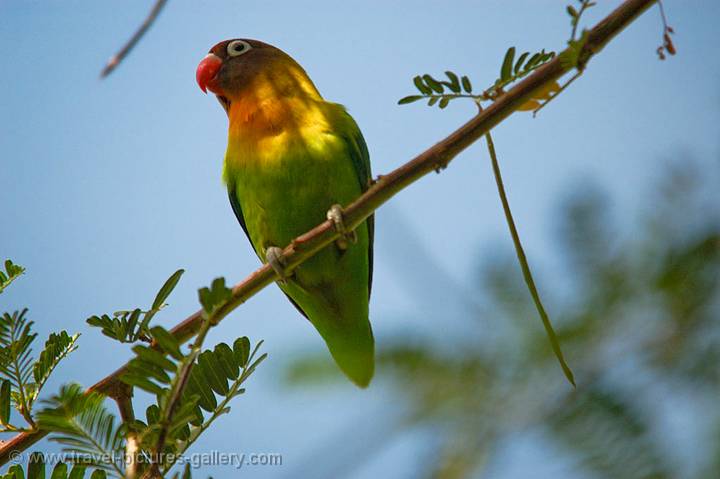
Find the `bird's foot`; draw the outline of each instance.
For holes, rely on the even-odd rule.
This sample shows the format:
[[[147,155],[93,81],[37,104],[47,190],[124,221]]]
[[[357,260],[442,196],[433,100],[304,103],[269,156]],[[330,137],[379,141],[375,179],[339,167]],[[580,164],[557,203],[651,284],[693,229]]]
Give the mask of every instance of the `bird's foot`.
[[[348,231],[344,223],[342,207],[337,204],[331,206],[327,213],[327,219],[332,221],[335,229],[341,236],[336,241],[338,248],[342,250],[346,250],[350,243],[357,243],[357,235],[355,231]]]
[[[266,261],[279,277],[278,283],[285,284],[289,276],[286,269],[287,264],[284,256],[282,248],[271,246],[265,249],[265,255]]]

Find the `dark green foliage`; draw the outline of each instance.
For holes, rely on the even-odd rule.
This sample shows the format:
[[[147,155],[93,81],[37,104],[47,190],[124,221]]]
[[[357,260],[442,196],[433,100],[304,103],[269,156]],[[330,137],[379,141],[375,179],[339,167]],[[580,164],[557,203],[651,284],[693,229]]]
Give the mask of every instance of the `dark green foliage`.
[[[266,358],[266,353],[255,359],[256,354],[262,342],[258,343],[250,354],[250,341],[245,336],[236,340],[232,348],[224,343],[217,344],[213,350],[206,350],[198,354],[182,352],[178,343],[170,333],[158,326],[151,329],[151,334],[156,342],[156,347],[137,345],[132,348],[136,355],[129,363],[127,371],[121,378],[123,382],[153,394],[157,397],[157,403],[146,409],[146,422],[138,420],[128,426],[139,434],[141,446],[144,450],[151,451],[158,439],[162,428],[167,428],[166,450],[176,453],[184,452],[216,418],[230,411],[229,401],[245,391],[240,387],[254,371],[257,365]],[[170,423],[165,423],[164,418],[168,417],[168,402],[179,375],[187,366],[187,361],[195,361],[190,371],[188,379]],[[165,463],[161,465],[166,470],[171,467],[172,463]],[[209,418],[204,418],[203,410],[210,414]]]
[[[178,283],[185,270],[179,269],[168,278],[158,292],[150,308],[146,311],[136,308],[132,310],[123,310],[114,312],[112,316],[105,314],[100,316],[94,315],[87,319],[87,323],[92,326],[101,328],[103,334],[122,343],[133,343],[140,340],[149,341],[149,325],[156,313],[166,306],[165,302]]]
[[[460,81],[458,77],[454,72],[450,71],[446,71],[445,74],[449,78],[450,82],[443,82],[453,93],[460,93],[461,91]]]
[[[461,78],[455,73],[451,71],[446,71],[445,74],[448,80],[438,80],[429,74],[419,75],[413,78],[413,82],[415,86],[421,94],[407,96],[399,100],[397,104],[409,104],[424,99],[428,99],[428,105],[432,106],[436,104],[443,110],[453,98],[474,98],[470,95],[472,87],[469,79],[465,76]]]
[[[38,452],[33,452],[30,456],[28,460],[27,475],[29,479],[45,479],[45,463],[43,454]]]
[[[9,380],[3,379],[0,383],[0,422],[3,426],[7,426],[10,422],[11,402],[11,391],[12,393],[11,383]]]
[[[10,466],[6,474],[2,475],[3,479],[25,479],[25,474],[22,466],[16,464],[11,466]]]
[[[0,420],[5,430],[17,430],[18,428],[9,424],[10,419],[6,412],[8,394],[15,407],[32,427],[34,422],[31,416],[32,407],[48,378],[59,362],[76,349],[75,344],[80,334],[70,336],[64,331],[50,335],[37,362],[32,355],[32,344],[38,334],[32,332],[33,322],[26,319],[27,309],[10,314],[5,312],[0,319],[0,387]]]
[[[225,285],[225,278],[220,277],[213,280],[211,284],[210,288],[204,287],[199,290],[199,300],[207,317],[210,317],[215,313],[216,309],[229,300],[232,294],[232,290]]]
[[[478,93],[473,92],[472,82],[466,75],[460,76],[450,70],[445,72],[446,80],[439,80],[428,74],[413,77],[413,83],[420,94],[406,96],[397,101],[400,105],[413,103],[422,100],[426,100],[429,107],[437,104],[440,109],[446,108],[451,101],[459,98],[470,99],[477,103],[484,101],[494,100],[502,92],[504,87],[522,78],[549,61],[555,56],[555,52],[546,52],[542,50],[532,55],[528,52],[523,52],[515,61],[515,46],[507,50],[503,60],[499,77],[491,86]]]
[[[157,311],[165,305],[165,302],[174,289],[178,283],[181,277],[184,273],[184,269],[179,269],[168,278],[158,292],[152,304],[151,311]]]
[[[15,264],[9,259],[4,262],[5,271],[3,272],[0,268],[0,295],[6,287],[19,276],[24,273],[25,269],[21,266]]]
[[[106,472],[123,478],[125,464],[121,462],[98,462],[97,457],[122,457],[126,439],[132,435],[144,457],[153,457],[155,451],[171,452],[177,456],[163,456],[159,465],[163,474],[168,472],[179,454],[183,453],[216,418],[230,411],[229,400],[244,392],[241,386],[266,356],[255,357],[261,342],[250,353],[250,341],[244,337],[236,340],[232,348],[223,342],[211,350],[201,351],[202,343],[212,323],[212,316],[232,295],[223,278],[215,279],[210,288],[202,288],[198,293],[207,317],[191,349],[186,353],[171,332],[160,326],[149,326],[150,319],[161,309],[184,271],[179,269],[161,287],[148,311],[136,310],[115,312],[113,318],[93,316],[88,322],[103,329],[103,334],[121,342],[148,341],[150,345],[136,344],[132,349],[136,356],[129,361],[120,381],[154,395],[158,401],[146,409],[146,423],[138,419],[117,427],[115,417],[104,408],[105,397],[97,393],[84,391],[79,385],[64,386],[59,394],[46,401],[47,407],[38,414],[39,427],[52,433],[50,439],[64,445],[64,451],[74,453],[101,472],[95,472],[92,477]],[[70,337],[64,332],[50,337],[39,361],[31,369],[38,384],[44,383],[58,361],[74,348],[76,337]],[[24,313],[13,316],[14,328],[25,331],[25,335],[8,331],[6,337],[30,336],[30,327],[25,327]],[[3,416],[3,387],[0,383],[0,420]],[[191,472],[187,469],[174,477],[189,478]],[[141,461],[137,465],[141,473],[148,463]],[[28,375],[28,366],[23,362],[22,374]],[[65,471],[60,468],[56,474],[64,478]],[[29,344],[33,337],[18,344]],[[210,416],[204,417],[203,409]]]
[[[209,412],[213,412],[217,404],[215,394],[226,396],[252,373],[258,363],[265,359],[266,353],[250,364],[248,364],[263,341],[257,344],[251,356],[249,352],[249,340],[245,336],[235,341],[233,349],[223,342],[215,346],[214,350],[207,350],[199,354],[197,362],[191,372],[188,384],[183,396],[190,401],[194,395],[201,407]],[[158,350],[144,345],[136,345],[132,350],[137,354],[128,364],[127,372],[122,376],[122,381],[156,395],[164,396],[168,392],[168,388],[172,381],[172,376],[178,369],[182,360],[188,357],[180,352],[178,344],[170,334],[163,330],[162,335],[155,336],[162,328],[158,327],[152,329],[154,337],[163,336],[162,343],[158,341]],[[178,358],[172,354],[179,354]],[[233,382],[230,386],[228,380]]]
[[[472,91],[472,84],[469,78],[468,77],[463,75],[461,79],[463,90],[467,93],[471,93]]]
[[[134,342],[140,339],[144,339],[147,337],[142,335],[142,331],[138,326],[139,319],[142,311],[138,308],[130,312],[122,312],[118,315],[111,318],[107,313],[100,316],[91,316],[86,321],[89,325],[101,328],[104,335],[121,342]]]
[[[51,475],[51,479],[62,479],[67,478],[68,474],[68,468],[66,464],[61,462],[62,463],[59,463],[54,467]]]
[[[77,349],[76,342],[80,335],[79,333],[72,336],[68,335],[66,331],[62,331],[58,333],[52,333],[46,341],[45,346],[38,359],[33,366],[33,377],[35,382],[35,386],[33,396],[33,402],[37,397],[38,393],[52,373],[59,362],[72,352]]]
[[[181,454],[220,416],[230,411],[229,401],[246,391],[240,387],[268,355],[264,354],[255,359],[261,340],[250,353],[250,341],[245,336],[236,340],[232,349],[226,343],[220,343],[212,350],[206,350],[199,354],[192,368],[178,407],[173,415],[171,424],[167,425],[168,433],[165,450]],[[133,348],[137,356],[130,361],[127,374],[121,380],[158,396],[157,403],[147,408],[144,422],[138,420],[130,427],[140,433],[141,446],[149,452],[157,441],[159,432],[164,426],[163,419],[168,414],[165,410],[174,381],[186,361],[194,357],[192,353],[172,360],[161,353],[143,345],[138,345]],[[164,470],[168,470],[173,464],[162,464]],[[175,347],[172,343],[168,344],[166,339],[166,346]],[[210,414],[206,419],[203,410]]]
[[[164,352],[171,355],[174,359],[181,360],[184,356],[180,349],[180,344],[172,334],[161,326],[155,326],[150,331],[152,337]]]
[[[460,98],[472,99],[478,105],[483,101],[493,101],[502,94],[507,86],[523,78],[554,58],[556,54],[552,51],[547,52],[543,49],[535,53],[523,52],[516,58],[516,47],[510,47],[506,51],[501,64],[499,75],[492,85],[478,93],[473,93],[472,84],[467,76],[460,77],[452,71],[445,71],[449,81],[439,80],[428,74],[414,76],[413,82],[420,95],[405,96],[398,101],[400,105],[413,103],[427,98],[427,106],[438,105],[442,110],[453,100]],[[583,70],[586,59],[581,57],[587,39],[587,31],[583,31],[579,39],[576,39],[576,32],[582,15],[587,9],[597,4],[591,0],[577,0],[580,6],[579,10],[570,5],[565,8],[571,19],[572,30],[567,49],[561,53],[560,60],[564,68]],[[523,105],[518,110],[536,112],[550,101],[570,83],[572,79],[561,88],[557,83],[549,84],[546,89]],[[670,44],[668,51],[674,52],[674,48],[667,32],[665,42]]]
[[[253,372],[255,368],[268,355],[264,354],[257,359],[249,363],[255,355],[262,342],[258,343],[249,357],[245,348],[250,343],[246,337],[236,340],[234,352],[227,344],[221,343],[215,347],[214,351],[207,350],[200,355],[198,363],[191,373],[189,384],[185,392],[186,399],[196,394],[200,399],[198,405],[206,411],[211,412],[215,411],[217,407],[214,392],[218,395],[226,397],[244,392],[238,389],[239,385]],[[228,380],[232,382],[229,387],[227,383]]]
[[[502,81],[509,81],[513,72],[513,67],[515,51],[515,47],[510,47],[507,51],[503,60],[501,68],[500,79]]]
[[[248,362],[250,354],[250,340],[246,337],[241,337],[236,340],[233,345],[233,353],[236,361],[238,361],[241,366],[245,366]]]
[[[35,452],[30,455],[26,469],[27,474],[21,465],[17,464],[10,466],[6,474],[0,476],[0,479],[39,479],[48,477],[51,479],[84,479],[87,468],[87,466],[82,464],[73,465],[71,469],[68,464],[61,462],[57,463],[52,469],[49,476],[46,474],[46,463],[44,455],[38,452]],[[90,477],[92,479],[106,479],[107,475],[104,470],[97,470],[94,471]]]
[[[28,310],[24,309],[10,314],[6,312],[0,319],[0,373],[11,381],[15,390],[24,390],[25,386],[31,381],[32,375],[33,362],[31,346],[38,334],[32,332],[33,321],[28,322],[25,316]]]
[[[401,98],[398,102],[398,104],[402,105],[403,104],[413,103],[414,102],[420,100],[424,98],[422,95],[412,95]]]
[[[94,392],[85,392],[83,388],[76,384],[70,384],[62,387],[59,393],[44,401],[47,407],[36,415],[42,429],[53,433],[49,440],[62,444],[64,452],[75,454],[82,459],[84,464],[114,472],[122,477],[122,470],[114,461],[106,462],[99,458],[121,458],[124,450],[123,430],[115,425],[115,417],[104,406],[105,396]]]
[[[495,81],[492,87],[488,88],[486,91],[491,97],[502,91],[504,87],[526,76],[555,57],[555,52],[545,52],[544,49],[539,52],[530,55],[530,52],[523,52],[515,61],[515,47],[512,47],[507,50],[502,63],[499,76]]]

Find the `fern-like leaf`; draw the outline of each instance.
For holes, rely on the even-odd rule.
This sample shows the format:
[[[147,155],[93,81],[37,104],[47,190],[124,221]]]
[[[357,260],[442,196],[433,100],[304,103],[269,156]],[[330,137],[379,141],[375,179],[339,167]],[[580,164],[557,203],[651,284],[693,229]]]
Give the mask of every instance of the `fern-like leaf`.
[[[34,452],[30,456],[25,470],[20,464],[12,465],[4,475],[0,476],[3,479],[38,479],[48,477],[51,479],[84,479],[88,467],[84,464],[74,464],[70,470],[68,464],[64,462],[57,463],[53,468],[49,476],[46,473],[46,463],[44,455],[38,452]],[[89,478],[94,479],[106,479],[107,475],[105,471],[96,469]]]
[[[205,420],[200,410],[196,408],[195,414],[201,419],[200,423],[191,428],[189,437],[186,442],[180,442],[179,452],[184,452],[219,416],[230,412],[229,402],[235,397],[245,393],[241,386],[255,370],[258,365],[266,358],[268,354],[263,354],[255,358],[263,341],[258,342],[254,349],[250,353],[250,343],[247,337],[243,337],[236,340],[231,351],[229,346],[223,343],[218,344],[213,351],[206,351],[202,354],[206,357],[206,367],[193,369],[185,395],[191,398],[200,397],[198,403],[201,408],[211,413],[209,418]],[[217,403],[211,382],[216,380],[210,380],[203,375],[211,364],[214,369],[216,376],[222,376],[222,381],[226,378],[232,382],[225,393],[221,396],[221,400]]]
[[[26,308],[21,311],[16,311],[12,314],[4,313],[0,320],[0,375],[11,382],[14,389],[12,395],[16,407],[28,422],[32,423],[30,416],[30,405],[29,396],[32,392],[31,382],[33,361],[31,357],[32,351],[31,346],[37,334],[31,332],[33,323],[25,318]]]
[[[43,402],[49,407],[39,412],[37,416],[41,428],[52,433],[50,440],[62,444],[64,452],[78,455],[84,463],[107,471],[120,477],[125,477],[121,466],[113,461],[105,462],[102,458],[122,458],[124,442],[121,428],[115,428],[115,418],[104,406],[105,396],[94,392],[85,393],[82,387],[76,384],[62,386],[60,393]]]
[[[90,316],[86,321],[89,325],[101,328],[102,334],[110,338],[123,343],[133,343],[140,340],[149,341],[149,324],[152,319],[166,304],[165,302],[178,283],[185,270],[179,269],[168,278],[159,290],[150,308],[146,311],[136,308],[132,310],[123,310],[114,312],[111,316],[107,314]]]
[[[77,349],[76,342],[80,335],[79,333],[71,336],[64,330],[59,333],[52,333],[45,343],[45,348],[41,353],[38,360],[33,364],[33,377],[35,382],[34,389],[31,399],[31,403],[36,399],[40,391],[58,364],[70,353]]]
[[[156,325],[149,332],[155,342],[153,347],[141,344],[132,347],[135,357],[129,361],[127,369],[120,379],[127,384],[155,395],[158,403],[146,408],[146,423],[139,419],[128,425],[137,433],[141,450],[150,455],[154,451],[159,440],[163,435],[163,449],[176,455],[181,454],[221,415],[229,412],[228,402],[245,391],[240,387],[266,355],[255,358],[262,341],[250,352],[250,341],[245,337],[237,339],[232,347],[221,342],[212,350],[183,352],[178,342],[170,332]],[[210,314],[228,297],[229,291],[222,280],[215,280],[211,288],[206,288],[200,292],[206,314]],[[178,379],[194,360],[183,390],[176,391]],[[172,455],[165,455],[160,467],[165,474],[173,467]],[[168,415],[171,391],[176,393],[173,413]],[[203,416],[203,410],[211,414],[207,420]]]
[[[494,84],[485,91],[486,94],[492,97],[502,90],[506,86],[526,76],[555,57],[555,52],[546,52],[544,49],[532,55],[528,52],[523,52],[515,61],[515,47],[510,47],[507,51],[503,60],[499,77],[495,80]]]

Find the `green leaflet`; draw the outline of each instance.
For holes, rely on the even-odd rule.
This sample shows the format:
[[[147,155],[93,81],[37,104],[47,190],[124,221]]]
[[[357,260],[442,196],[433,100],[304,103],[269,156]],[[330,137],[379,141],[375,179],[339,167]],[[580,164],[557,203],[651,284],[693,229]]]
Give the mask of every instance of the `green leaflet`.
[[[25,269],[21,266],[15,264],[9,259],[4,262],[5,271],[3,272],[0,268],[0,295],[6,287],[21,275],[24,273]]]
[[[117,311],[112,314],[93,315],[85,320],[89,325],[100,328],[103,334],[110,338],[123,343],[132,343],[142,340],[149,340],[149,323],[159,311],[166,306],[165,302],[176,286],[184,273],[184,269],[178,269],[163,284],[156,295],[150,308],[146,312],[138,308],[130,310],[123,310]]]

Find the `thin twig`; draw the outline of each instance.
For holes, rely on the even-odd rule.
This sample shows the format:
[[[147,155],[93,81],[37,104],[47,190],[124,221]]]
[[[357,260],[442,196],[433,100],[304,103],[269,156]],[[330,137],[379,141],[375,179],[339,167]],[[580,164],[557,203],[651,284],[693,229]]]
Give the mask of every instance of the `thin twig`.
[[[658,4],[660,12],[663,25],[663,30],[666,31],[669,29],[667,19],[664,9],[664,6],[662,0],[658,0]]]
[[[583,0],[581,7],[577,15],[573,20],[572,26],[573,25],[570,39],[571,41],[575,40],[576,35],[580,20],[582,15],[589,6],[590,2],[589,0]]]
[[[529,99],[568,72],[571,67],[563,66],[558,56],[521,81],[476,116],[447,137],[412,160],[388,174],[381,177],[362,195],[344,210],[344,220],[349,229],[354,229],[378,208],[406,187],[437,168],[445,166],[456,156],[509,116]],[[627,0],[590,31],[583,49],[586,61],[601,49],[657,0]],[[340,236],[330,221],[326,221],[297,238],[283,252],[290,271]],[[231,298],[218,309],[218,321],[255,294],[279,278],[269,265],[264,265],[233,287]],[[32,433],[19,434],[0,446],[0,465],[7,463],[12,452],[25,450],[46,435],[45,430]],[[173,328],[172,332],[178,341],[185,342],[196,334],[203,320],[202,311],[198,311]],[[88,391],[106,392],[126,370],[124,365],[88,389]]]
[[[549,318],[543,305],[534,281],[512,214],[504,186],[494,144],[489,131],[485,136],[495,179],[502,206],[512,239],[525,282],[530,292],[537,311],[540,316],[553,350],[568,380],[575,386],[575,382],[573,374],[566,362],[561,349],[560,345]]]
[[[101,72],[100,77],[104,78],[114,71],[115,69],[125,58],[136,45],[152,25],[167,2],[167,0],[157,0],[146,18],[137,30],[124,46],[113,56],[110,59]]]

